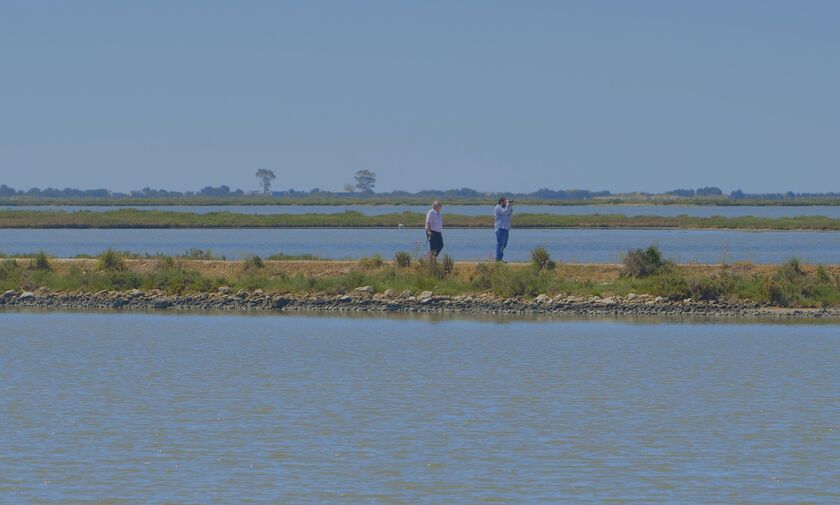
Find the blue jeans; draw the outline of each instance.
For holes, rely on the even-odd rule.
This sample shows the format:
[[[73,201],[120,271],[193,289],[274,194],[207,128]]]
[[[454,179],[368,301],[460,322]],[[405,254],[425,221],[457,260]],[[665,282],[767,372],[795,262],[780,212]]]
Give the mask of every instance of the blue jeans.
[[[499,229],[495,230],[497,242],[496,249],[496,261],[501,261],[503,258],[503,254],[508,242],[509,234],[509,229]]]

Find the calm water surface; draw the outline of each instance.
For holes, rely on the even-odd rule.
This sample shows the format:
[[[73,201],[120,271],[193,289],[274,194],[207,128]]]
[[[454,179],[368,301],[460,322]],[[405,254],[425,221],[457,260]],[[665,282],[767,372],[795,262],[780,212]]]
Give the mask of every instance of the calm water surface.
[[[822,216],[840,218],[840,206],[701,206],[679,205],[591,205],[569,206],[535,205],[516,205],[516,211],[520,213],[539,213],[569,215],[594,214],[623,214],[629,216],[675,216],[684,215],[701,217],[720,216],[732,217],[747,216],[763,217]],[[430,206],[400,205],[351,205],[317,206],[286,205],[282,206],[176,206],[172,205],[150,206],[70,206],[37,205],[33,206],[0,206],[0,209],[11,210],[61,211],[72,212],[83,210],[94,212],[101,212],[127,208],[197,213],[224,212],[255,214],[342,213],[348,211],[356,211],[366,215],[375,215],[406,212],[426,212]],[[492,215],[492,206],[458,205],[445,205],[444,211],[452,214],[469,215]]]
[[[359,319],[323,317],[0,312],[0,503],[334,503],[614,503],[633,504],[840,503],[840,330],[832,325],[690,324],[638,324],[598,321],[492,323],[478,320]]]
[[[281,252],[288,254],[312,254],[329,258],[356,258],[378,254],[390,259],[396,251],[426,251],[424,231],[415,229],[242,229],[130,230],[86,229],[80,230],[0,229],[0,252],[11,254],[43,251],[59,257],[70,257],[80,254],[97,254],[108,248],[144,253],[182,254],[189,248],[212,249],[214,253],[235,259],[251,254],[264,257]],[[554,258],[564,261],[609,263],[618,262],[626,249],[658,244],[667,256],[678,261],[709,263],[743,261],[762,263],[779,263],[795,255],[812,263],[840,263],[840,232],[756,232],[713,230],[649,230],[513,229],[505,259],[516,261],[528,260],[532,248],[545,246]],[[444,232],[445,252],[458,260],[486,260],[494,255],[495,239],[492,229],[449,229]]]

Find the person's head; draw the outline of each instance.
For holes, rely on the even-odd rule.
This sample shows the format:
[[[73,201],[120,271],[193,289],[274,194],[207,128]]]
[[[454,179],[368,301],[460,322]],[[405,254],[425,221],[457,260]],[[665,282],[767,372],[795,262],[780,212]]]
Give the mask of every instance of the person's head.
[[[442,206],[440,201],[439,200],[435,200],[432,204],[432,208],[436,211],[438,212],[440,211]]]
[[[502,197],[498,199],[498,204],[503,207],[507,205],[507,199],[506,197]]]

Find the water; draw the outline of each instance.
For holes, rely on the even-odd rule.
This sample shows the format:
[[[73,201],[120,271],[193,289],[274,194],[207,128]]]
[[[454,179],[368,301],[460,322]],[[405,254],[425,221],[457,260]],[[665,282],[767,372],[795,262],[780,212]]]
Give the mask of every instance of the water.
[[[456,504],[489,501],[504,503],[829,504],[840,503],[840,342],[837,325],[635,324],[603,321],[551,322],[315,317],[0,312],[0,500],[4,503],[323,503]]]
[[[840,218],[840,206],[701,206],[679,205],[590,205],[568,206],[536,205],[516,205],[517,213],[540,213],[566,215],[599,214],[623,214],[629,216],[677,216],[684,215],[700,217],[722,216],[731,217],[752,216],[769,218],[803,216],[825,216],[833,218]],[[375,215],[406,212],[405,211],[426,213],[430,206],[402,205],[347,205],[319,206],[286,205],[268,206],[180,206],[170,205],[148,206],[75,206],[36,205],[32,206],[0,206],[0,210],[62,211],[73,212],[84,210],[94,212],[112,211],[122,208],[131,208],[143,210],[157,210],[196,213],[225,212],[252,214],[342,213],[348,211],[356,211],[366,215]],[[492,215],[492,205],[483,206],[467,205],[444,205],[444,213],[464,215]]]
[[[132,229],[86,229],[80,230],[0,229],[0,251],[8,254],[44,251],[58,257],[70,257],[80,254],[97,254],[108,248],[144,253],[182,254],[189,248],[213,249],[214,253],[234,259],[253,253],[264,257],[281,252],[288,254],[311,254],[331,258],[356,258],[378,254],[386,258],[401,250],[413,253],[427,248],[423,231],[415,229],[173,229],[166,230]],[[812,263],[840,263],[840,232],[760,232],[713,230],[513,229],[505,258],[514,261],[528,260],[531,249],[538,246],[545,246],[556,260],[580,262],[616,263],[627,249],[658,244],[667,256],[678,261],[708,263],[746,261],[761,263],[779,263],[795,255]],[[485,260],[493,256],[495,237],[491,229],[447,229],[444,234],[444,252],[459,260]]]

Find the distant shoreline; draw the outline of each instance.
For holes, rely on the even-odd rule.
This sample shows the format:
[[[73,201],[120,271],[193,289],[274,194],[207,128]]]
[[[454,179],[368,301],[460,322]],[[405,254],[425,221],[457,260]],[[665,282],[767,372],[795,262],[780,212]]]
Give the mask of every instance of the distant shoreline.
[[[165,206],[183,206],[187,207],[210,206],[249,206],[272,207],[303,206],[372,206],[429,205],[433,199],[440,199],[446,205],[471,206],[492,206],[495,202],[492,197],[480,198],[448,197],[439,195],[419,197],[373,197],[352,196],[327,198],[315,197],[271,197],[255,196],[233,197],[212,197],[194,196],[190,197],[104,198],[71,198],[51,197],[47,198],[29,197],[0,198],[0,206],[26,207],[31,206],[106,206],[113,207],[136,206],[144,207]],[[776,207],[840,206],[840,198],[759,199],[703,198],[664,198],[660,197],[642,198],[613,196],[574,200],[523,198],[516,198],[517,205],[532,205],[566,207],[605,206],[646,206],[741,207],[745,206]]]
[[[375,215],[365,215],[358,212],[293,214],[250,214],[227,212],[198,213],[155,210],[123,209],[101,212],[28,211],[16,210],[0,210],[0,228],[15,229],[84,229],[88,228],[111,229],[141,229],[272,228],[421,228],[425,215],[417,212],[406,212]],[[521,213],[514,218],[516,228],[646,229],[689,229],[770,230],[791,231],[795,230],[840,231],[840,219],[817,216],[776,217],[770,218],[746,216],[731,217],[715,216],[708,217],[682,216],[628,216],[621,214],[600,214],[574,215]],[[444,213],[447,228],[489,228],[493,226],[492,216],[472,216]]]

